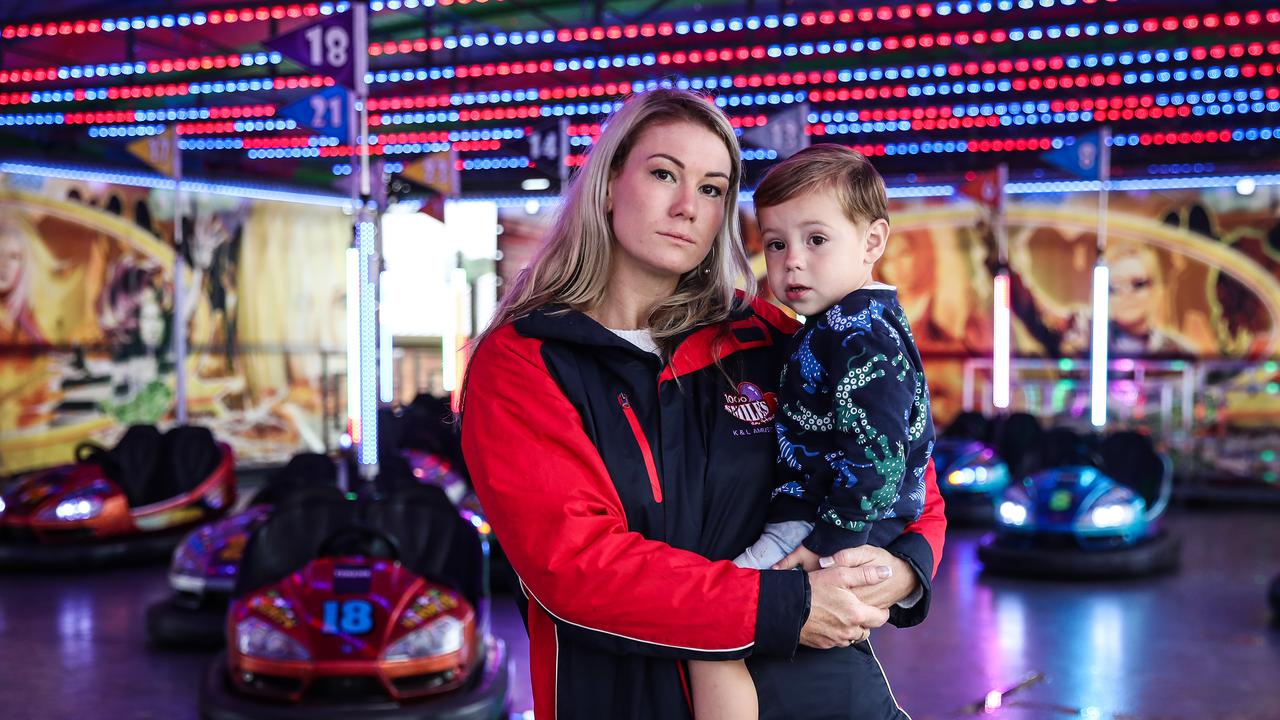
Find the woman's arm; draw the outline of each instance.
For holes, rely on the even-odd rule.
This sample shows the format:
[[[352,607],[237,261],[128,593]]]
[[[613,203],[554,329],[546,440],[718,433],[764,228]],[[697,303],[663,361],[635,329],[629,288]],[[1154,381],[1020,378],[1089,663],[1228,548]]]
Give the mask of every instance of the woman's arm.
[[[480,503],[532,602],[540,604],[557,624],[557,632],[611,652],[693,659],[731,659],[754,653],[793,654],[806,618],[809,586],[804,573],[740,569],[728,561],[714,562],[628,530],[625,512],[599,453],[586,434],[578,411],[565,397],[542,361],[540,341],[522,337],[508,326],[493,333],[478,348],[470,368],[462,427],[463,450]],[[820,606],[837,605],[824,586]]]
[[[894,574],[886,582],[872,587],[855,589],[859,598],[872,605],[890,609],[889,622],[898,627],[909,627],[923,622],[928,613],[932,593],[931,584],[942,556],[947,522],[944,512],[944,503],[937,486],[934,461],[930,459],[925,475],[925,505],[920,517],[906,527],[903,533],[884,549],[866,547],[872,556],[868,563],[889,566]],[[912,599],[918,591],[919,597]]]

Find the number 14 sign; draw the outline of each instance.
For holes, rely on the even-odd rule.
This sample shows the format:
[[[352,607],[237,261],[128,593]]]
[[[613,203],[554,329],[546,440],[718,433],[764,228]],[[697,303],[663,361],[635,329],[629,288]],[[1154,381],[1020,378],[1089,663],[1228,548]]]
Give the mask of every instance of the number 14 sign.
[[[338,84],[355,91],[357,65],[354,50],[353,16],[350,12],[333,16],[268,41],[265,45],[316,73],[332,76]]]

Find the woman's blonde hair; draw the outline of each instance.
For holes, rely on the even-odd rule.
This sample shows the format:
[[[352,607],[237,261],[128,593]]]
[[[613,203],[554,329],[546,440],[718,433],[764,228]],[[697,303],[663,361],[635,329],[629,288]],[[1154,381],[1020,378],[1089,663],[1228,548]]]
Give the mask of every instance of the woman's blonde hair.
[[[725,115],[708,98],[685,90],[660,88],[633,95],[610,117],[584,166],[572,177],[551,230],[529,265],[518,274],[485,330],[476,340],[477,344],[500,326],[548,304],[562,304],[579,311],[592,310],[602,301],[610,280],[611,259],[615,240],[607,209],[609,181],[621,170],[639,135],[652,126],[686,121],[707,128],[721,139],[730,155],[731,167],[728,188],[723,197],[725,215],[708,256],[694,269],[682,275],[673,294],[655,305],[649,313],[649,330],[664,353],[669,353],[675,337],[693,328],[725,320],[734,308],[736,288],[744,289],[748,303],[755,291],[755,281],[742,242],[737,206],[741,168],[741,152],[732,127]]]
[[[11,321],[16,321],[17,317],[28,305],[32,289],[33,255],[30,244],[36,235],[30,224],[17,214],[17,210],[13,208],[6,208],[0,214],[0,243],[15,243],[19,249],[20,257],[19,270],[14,287],[10,289],[6,297],[0,298],[0,306],[6,313]]]

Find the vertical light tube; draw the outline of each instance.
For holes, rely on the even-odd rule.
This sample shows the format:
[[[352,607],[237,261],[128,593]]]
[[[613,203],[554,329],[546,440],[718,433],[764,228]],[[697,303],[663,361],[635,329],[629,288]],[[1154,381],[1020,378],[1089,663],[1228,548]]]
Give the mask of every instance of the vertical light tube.
[[[461,390],[467,364],[467,345],[472,333],[472,322],[473,294],[465,269],[455,268],[452,272],[452,285],[457,293],[456,306],[458,311],[455,344],[455,374],[453,383],[455,389],[451,394],[451,407],[454,412],[460,412]]]
[[[394,381],[393,334],[389,322],[390,314],[386,306],[387,284],[387,273],[384,269],[380,274],[379,291],[379,371],[380,375],[379,390],[379,398],[381,403],[388,404],[394,401],[393,385]]]
[[[1102,428],[1107,422],[1108,339],[1109,321],[1109,272],[1106,262],[1108,196],[1110,173],[1110,128],[1104,125],[1099,134],[1099,200],[1097,242],[1097,262],[1094,269],[1093,286],[1091,373],[1091,419],[1093,427]]]
[[[358,225],[360,304],[360,398],[361,418],[369,421],[363,424],[359,460],[362,465],[375,465],[377,461],[378,430],[377,425],[377,331],[376,296],[371,265],[375,255],[376,243],[376,224],[365,214]]]
[[[359,249],[350,247],[346,252],[347,278],[346,307],[347,320],[346,335],[347,367],[347,401],[348,431],[353,446],[357,446],[362,435],[361,422],[360,380],[361,376],[360,359],[360,328],[359,307],[360,291],[359,268]]]
[[[1010,281],[1009,275],[1003,271],[994,277],[993,356],[993,406],[999,409],[1008,409],[1010,402],[1010,356],[1011,352]]]
[[[1092,314],[1091,383],[1091,422],[1094,427],[1101,428],[1106,424],[1107,414],[1109,300],[1109,269],[1101,260],[1095,267],[1093,275]]]
[[[455,286],[456,279],[454,273],[450,270],[446,282],[448,290],[449,304],[445,311],[446,320],[442,329],[441,342],[441,359],[442,389],[451,395],[456,391],[457,361],[460,311],[458,307],[458,290]]]
[[[185,202],[179,149],[176,132],[173,136],[172,152],[175,158],[174,229],[174,243],[175,249],[172,342],[175,371],[175,420],[178,425],[185,425],[187,421],[187,362],[189,341],[188,336],[188,307],[194,307],[195,299],[188,299],[184,279],[187,269],[182,250],[185,243],[183,214]]]

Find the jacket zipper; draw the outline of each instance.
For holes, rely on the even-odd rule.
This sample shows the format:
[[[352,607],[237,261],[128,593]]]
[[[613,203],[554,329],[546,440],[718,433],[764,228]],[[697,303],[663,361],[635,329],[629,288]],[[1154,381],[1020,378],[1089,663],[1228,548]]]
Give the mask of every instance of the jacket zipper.
[[[625,393],[619,393],[618,401],[626,417],[641,451],[650,483],[654,501],[662,504],[662,492],[651,447]]]

